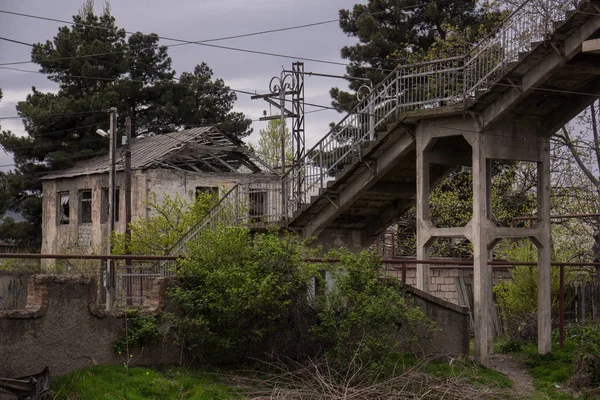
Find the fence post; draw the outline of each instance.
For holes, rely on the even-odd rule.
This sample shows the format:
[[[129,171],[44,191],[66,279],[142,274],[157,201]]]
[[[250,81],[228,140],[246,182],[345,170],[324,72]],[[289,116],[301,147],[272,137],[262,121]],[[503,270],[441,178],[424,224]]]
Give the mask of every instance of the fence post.
[[[559,347],[562,349],[564,345],[564,265],[560,265],[560,277],[559,300]]]

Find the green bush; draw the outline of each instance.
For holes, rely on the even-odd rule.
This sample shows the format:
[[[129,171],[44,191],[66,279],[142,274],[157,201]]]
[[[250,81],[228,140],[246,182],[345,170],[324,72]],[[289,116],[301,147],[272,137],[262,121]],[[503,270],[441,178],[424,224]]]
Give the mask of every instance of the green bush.
[[[278,356],[293,354],[315,355],[324,351],[339,365],[347,364],[352,358],[365,362],[376,363],[393,351],[400,351],[409,349],[399,345],[398,338],[413,338],[418,324],[429,328],[426,318],[419,309],[409,307],[397,282],[380,278],[381,264],[379,258],[368,252],[354,255],[342,250],[326,255],[340,259],[340,263],[333,265],[309,263],[302,260],[315,255],[301,238],[289,232],[273,230],[265,233],[252,234],[244,227],[224,226],[202,232],[188,247],[188,257],[179,264],[179,284],[167,293],[179,312],[166,314],[165,318],[176,341],[183,344],[193,356],[209,362],[235,361],[244,356],[260,357],[266,351]],[[329,290],[318,290],[327,284],[321,277],[324,269],[331,275]],[[316,290],[312,288],[313,277],[317,277]]]
[[[376,364],[393,351],[406,351],[408,347],[400,346],[398,333],[402,330],[405,339],[414,339],[417,333],[416,326],[425,325],[430,328],[426,317],[418,307],[411,308],[407,303],[404,294],[397,280],[381,280],[381,266],[380,258],[373,253],[366,251],[356,255],[342,249],[328,253],[327,258],[339,258],[340,262],[327,268],[335,283],[325,294],[316,299],[318,322],[311,329],[316,337],[327,344],[333,359],[345,364],[356,358]]]
[[[142,347],[151,342],[157,340],[160,336],[156,316],[152,315],[145,315],[134,309],[126,309],[124,312],[126,326],[123,330],[127,331],[113,343],[113,348],[117,353],[121,354],[126,352],[127,348],[132,349],[136,347]]]
[[[188,246],[188,257],[181,262],[179,270],[179,285],[169,290],[169,297],[179,309],[178,313],[169,314],[167,318],[173,325],[172,331],[178,342],[184,342],[189,350],[205,359],[219,358],[224,354],[236,357],[244,356],[254,345],[270,341],[276,336],[281,341],[299,327],[298,316],[309,312],[307,305],[308,281],[316,272],[315,267],[302,260],[313,254],[298,236],[289,233],[274,231],[252,235],[248,229],[235,226],[224,226],[204,231]]]

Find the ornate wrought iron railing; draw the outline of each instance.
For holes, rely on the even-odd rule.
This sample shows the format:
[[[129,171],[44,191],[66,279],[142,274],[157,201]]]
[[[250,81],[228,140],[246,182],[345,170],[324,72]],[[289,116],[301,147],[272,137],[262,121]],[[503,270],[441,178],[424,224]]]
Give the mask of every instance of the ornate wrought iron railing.
[[[252,225],[287,221],[305,205],[311,203],[311,197],[319,195],[345,166],[361,159],[368,143],[374,140],[379,129],[383,129],[401,115],[415,110],[430,109],[452,105],[459,107],[482,91],[489,90],[519,59],[521,54],[531,50],[533,43],[547,39],[554,29],[554,23],[563,19],[566,12],[576,8],[578,0],[529,0],[512,12],[501,24],[463,56],[409,65],[400,65],[375,87],[352,110],[306,153],[303,159],[296,162],[281,180],[260,184],[239,184],[224,195],[217,205],[196,224],[174,247],[172,254],[180,254],[185,251],[186,243],[203,229],[222,223],[230,225],[242,223]],[[264,209],[264,213],[257,213],[257,203]]]

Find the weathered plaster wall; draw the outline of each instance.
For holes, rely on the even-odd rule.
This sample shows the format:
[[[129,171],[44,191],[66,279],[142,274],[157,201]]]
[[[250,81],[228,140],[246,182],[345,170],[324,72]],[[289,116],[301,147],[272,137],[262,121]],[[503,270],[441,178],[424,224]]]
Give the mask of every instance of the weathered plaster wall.
[[[53,254],[65,253],[72,254],[106,254],[108,223],[101,223],[102,207],[102,189],[108,187],[108,174],[96,174],[85,176],[43,181],[43,190],[42,253]],[[156,193],[158,202],[163,200],[166,193],[172,196],[179,195],[188,199],[194,199],[196,187],[219,187],[222,193],[237,183],[250,180],[272,179],[272,177],[247,174],[223,173],[194,173],[161,168],[132,172],[132,221],[148,218],[150,211],[146,201],[152,192]],[[119,171],[116,178],[119,191],[119,219],[115,224],[115,230],[121,233],[125,232],[125,175]],[[80,224],[80,190],[92,190],[92,224]],[[61,225],[57,222],[58,193],[67,191],[70,195],[70,217],[69,224]]]
[[[113,341],[121,335],[125,320],[117,315],[106,315],[95,308],[95,281],[90,279],[39,275],[29,281],[26,309],[0,312],[0,376],[7,377],[23,376],[39,372],[48,365],[53,376],[64,374],[93,364],[121,364],[125,361],[110,348]],[[145,349],[136,363],[143,365],[170,364],[178,362],[180,353],[175,349],[156,344]],[[152,293],[159,294],[160,288]]]

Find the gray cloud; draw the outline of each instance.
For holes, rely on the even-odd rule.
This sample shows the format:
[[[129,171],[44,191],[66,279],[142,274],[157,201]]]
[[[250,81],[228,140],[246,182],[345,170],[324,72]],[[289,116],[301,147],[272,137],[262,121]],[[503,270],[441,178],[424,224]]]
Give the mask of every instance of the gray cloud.
[[[352,7],[356,0],[171,0],[114,0],[109,4],[119,26],[129,31],[153,32],[162,36],[188,40],[203,40],[338,18],[338,9]],[[279,74],[282,67],[289,68],[294,60],[239,52],[194,45],[172,47],[169,51],[175,70],[179,73],[192,70],[198,63],[205,62],[213,69],[215,77],[222,78],[232,88],[262,93],[267,91],[270,78]],[[336,22],[303,29],[217,42],[215,44],[340,62],[340,47],[355,42],[343,34]],[[32,85],[42,90],[53,90],[57,87],[42,75],[0,69],[0,84],[5,96],[0,103],[0,116],[16,115],[14,107],[17,101],[24,100]],[[0,35],[29,43],[49,41],[63,24],[0,14]],[[4,0],[2,9],[67,20],[79,10],[83,0]],[[327,78],[306,77],[306,102],[330,105],[329,89],[333,86],[347,87],[345,81]],[[342,115],[331,110],[307,114],[306,119],[307,144],[312,144],[326,133],[329,122],[341,120]],[[0,41],[0,63],[29,60],[30,48],[16,44]],[[250,100],[250,96],[239,94],[235,109],[243,112],[253,119],[259,118],[264,110],[269,110],[268,104],[261,100]],[[344,66],[323,64],[306,61],[304,70],[332,74],[344,74]],[[15,120],[0,121],[4,129],[23,132],[22,126]],[[260,129],[266,125],[262,122],[253,122],[255,133],[248,141],[255,142]],[[15,65],[14,67],[34,71],[39,68],[34,64]],[[103,2],[97,0],[95,9],[101,10]],[[163,39],[162,44],[168,45],[176,43]],[[0,164],[5,164],[3,155],[0,151]],[[306,111],[315,109],[307,106]]]

